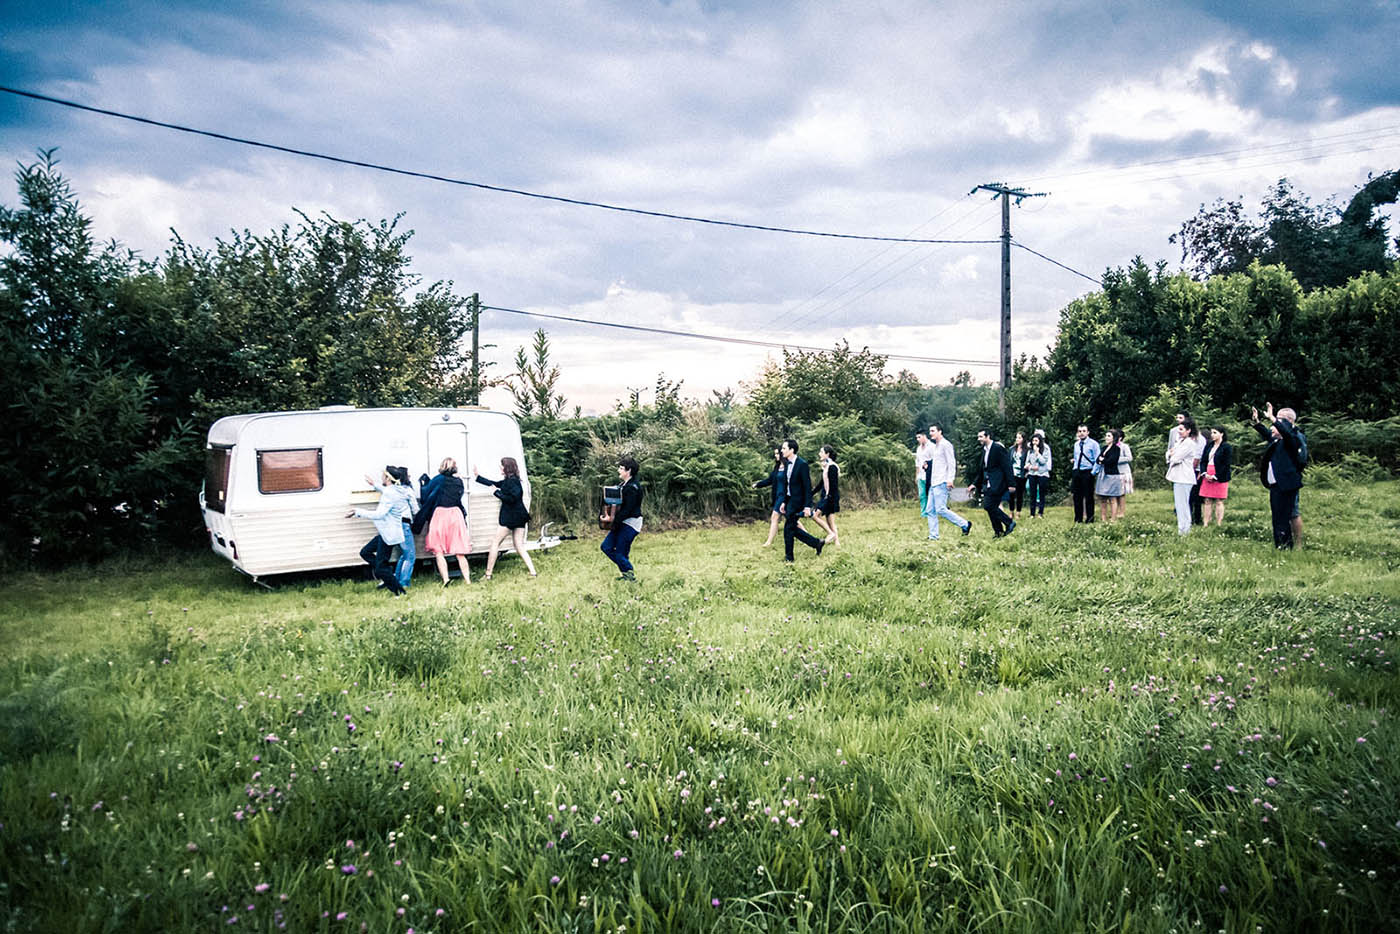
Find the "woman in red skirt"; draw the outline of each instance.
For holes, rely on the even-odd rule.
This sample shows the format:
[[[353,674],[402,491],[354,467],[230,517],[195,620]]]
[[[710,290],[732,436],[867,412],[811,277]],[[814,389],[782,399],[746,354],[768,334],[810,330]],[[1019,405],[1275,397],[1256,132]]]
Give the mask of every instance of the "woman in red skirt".
[[[1209,526],[1213,515],[1217,526],[1222,525],[1232,468],[1232,447],[1228,442],[1226,428],[1217,426],[1210,430],[1211,440],[1202,455],[1201,463],[1202,477],[1200,488],[1200,496],[1204,506],[1204,525]]]
[[[425,549],[434,555],[444,588],[450,583],[447,555],[455,555],[462,580],[470,582],[467,556],[471,549],[469,530],[465,518],[463,481],[458,477],[456,461],[449,457],[442,461],[439,472],[423,489],[421,508],[415,524],[415,531],[420,531],[425,523],[428,529],[425,539]]]

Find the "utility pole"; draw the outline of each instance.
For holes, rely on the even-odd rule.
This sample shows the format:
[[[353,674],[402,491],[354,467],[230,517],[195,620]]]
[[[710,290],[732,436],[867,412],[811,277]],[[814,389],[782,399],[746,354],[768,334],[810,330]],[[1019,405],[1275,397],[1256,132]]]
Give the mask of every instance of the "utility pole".
[[[481,307],[478,293],[473,293],[468,302],[471,314],[472,340],[472,361],[471,365],[472,383],[472,405],[480,405],[480,398],[481,378],[479,360],[479,329]]]
[[[982,190],[989,191],[1000,197],[1002,210],[1001,317],[1001,369],[998,402],[998,414],[1005,415],[1005,395],[1011,379],[1011,283],[1010,260],[1011,238],[1010,215],[1010,202],[1013,197],[1018,206],[1025,197],[1043,197],[1047,193],[1030,193],[1021,188],[1012,188],[1003,183],[989,183],[976,186],[970,194]]]

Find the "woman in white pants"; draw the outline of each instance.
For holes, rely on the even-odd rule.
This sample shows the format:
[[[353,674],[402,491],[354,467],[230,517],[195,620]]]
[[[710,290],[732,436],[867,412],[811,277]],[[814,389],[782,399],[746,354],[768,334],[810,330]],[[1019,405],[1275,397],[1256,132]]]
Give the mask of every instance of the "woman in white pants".
[[[1195,461],[1198,456],[1199,447],[1196,442],[1199,437],[1198,429],[1192,418],[1188,416],[1177,426],[1179,441],[1166,453],[1168,468],[1165,478],[1173,484],[1175,508],[1179,534],[1183,536],[1189,534],[1191,527],[1191,515],[1190,496],[1196,482],[1196,468]],[[1192,443],[1180,443],[1188,440]]]

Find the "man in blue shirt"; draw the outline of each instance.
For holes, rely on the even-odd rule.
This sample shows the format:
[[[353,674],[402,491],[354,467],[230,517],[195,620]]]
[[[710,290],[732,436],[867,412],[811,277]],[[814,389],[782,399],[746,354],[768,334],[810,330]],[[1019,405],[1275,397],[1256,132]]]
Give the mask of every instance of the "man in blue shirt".
[[[1098,471],[1099,444],[1091,436],[1087,425],[1081,424],[1077,429],[1076,440],[1070,452],[1071,490],[1074,506],[1076,523],[1093,523],[1095,518],[1095,477]]]

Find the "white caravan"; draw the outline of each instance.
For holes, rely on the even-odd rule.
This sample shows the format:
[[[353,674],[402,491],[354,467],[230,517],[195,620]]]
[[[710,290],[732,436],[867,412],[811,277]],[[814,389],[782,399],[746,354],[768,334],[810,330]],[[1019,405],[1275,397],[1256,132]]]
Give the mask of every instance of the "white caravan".
[[[500,480],[500,458],[510,456],[518,462],[526,506],[530,503],[530,485],[518,423],[513,416],[476,407],[359,409],[351,406],[330,406],[318,410],[237,415],[223,418],[211,425],[206,446],[206,475],[199,502],[213,550],[255,580],[269,575],[358,565],[360,548],[376,534],[372,523],[345,516],[354,507],[373,508],[380,494],[364,480],[366,474],[378,479],[386,465],[405,466],[413,477],[436,474],[443,457],[454,457],[467,491],[468,523],[474,555],[486,552],[498,529],[499,502],[492,488],[474,483],[469,471],[475,463],[487,478]],[[560,539],[546,536],[542,527],[538,539],[529,543],[531,549],[554,547]],[[421,535],[417,554],[424,557]]]

